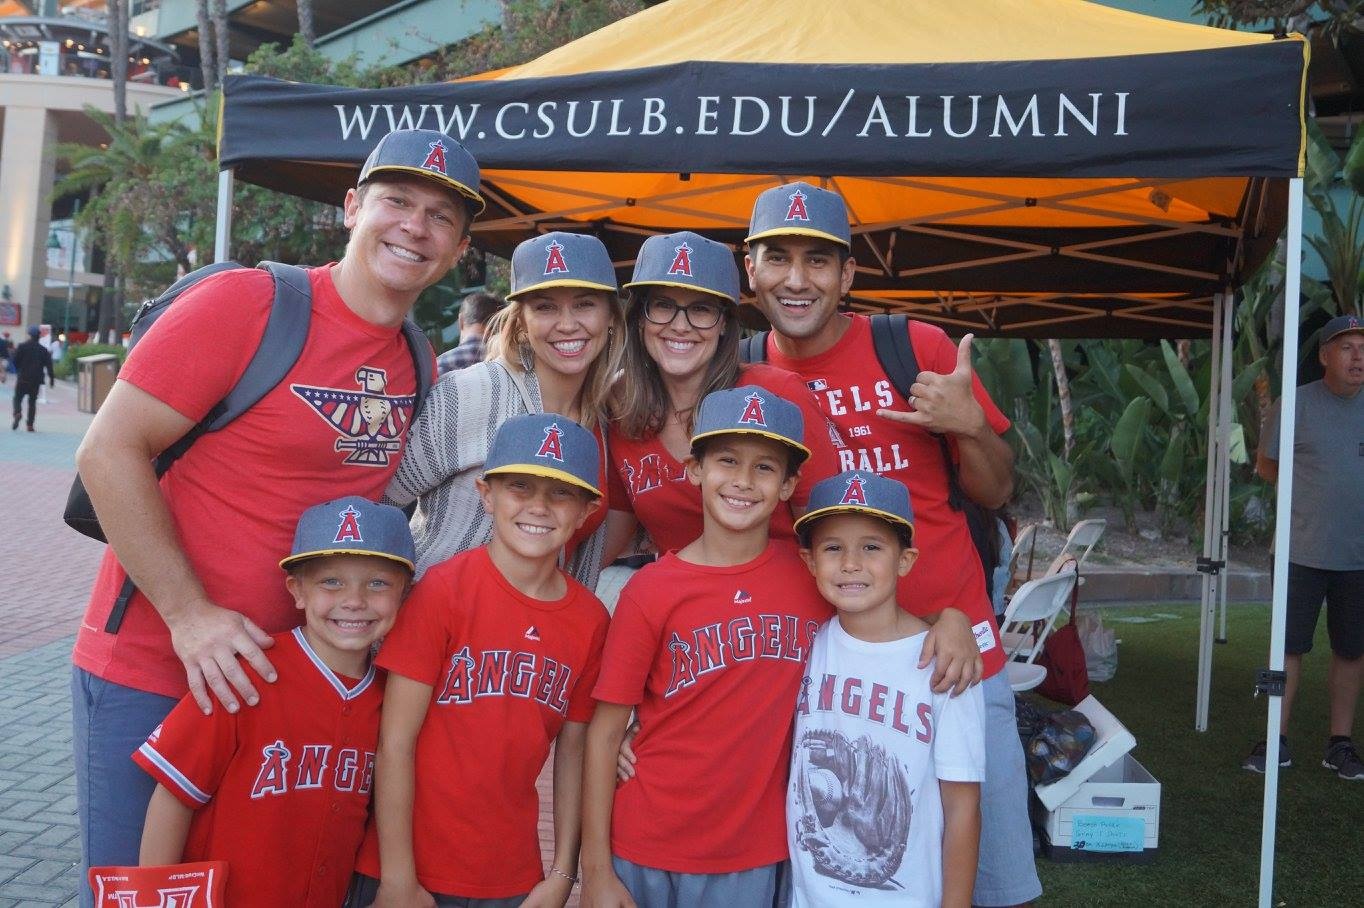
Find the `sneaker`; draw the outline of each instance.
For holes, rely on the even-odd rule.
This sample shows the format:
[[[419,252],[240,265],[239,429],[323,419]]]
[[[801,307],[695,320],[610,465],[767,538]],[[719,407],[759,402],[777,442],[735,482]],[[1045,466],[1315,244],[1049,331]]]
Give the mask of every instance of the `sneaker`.
[[[1360,758],[1353,741],[1347,740],[1329,746],[1322,762],[1323,766],[1336,772],[1340,778],[1348,780],[1364,780],[1364,764]]]
[[[12,430],[17,430],[21,420],[21,416],[14,416],[12,423]]]
[[[1267,742],[1262,740],[1255,745],[1250,753],[1241,764],[1243,769],[1263,774],[1266,766]],[[1288,768],[1292,766],[1291,755],[1285,742],[1281,742],[1280,746],[1279,761],[1280,768]]]

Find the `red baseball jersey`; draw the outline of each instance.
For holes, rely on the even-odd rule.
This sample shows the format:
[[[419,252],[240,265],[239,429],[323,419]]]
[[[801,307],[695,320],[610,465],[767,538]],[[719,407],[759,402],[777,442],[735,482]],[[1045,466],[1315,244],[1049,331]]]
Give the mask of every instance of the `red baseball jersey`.
[[[275,684],[266,684],[243,662],[261,696],[257,705],[232,714],[219,706],[207,717],[187,695],[131,758],[194,813],[182,861],[224,860],[228,864],[227,905],[335,908],[345,896],[368,815],[383,686],[372,667],[362,680],[335,675],[309,645],[300,628],[277,636],[269,654],[280,676]]]
[[[594,706],[590,693],[597,676],[609,617],[599,600],[568,575],[566,595],[555,601],[536,600],[518,591],[494,565],[485,546],[459,554],[429,569],[410,594],[376,661],[382,668],[432,687],[431,699],[416,744],[413,849],[419,882],[430,892],[463,897],[502,898],[525,894],[544,878],[538,831],[539,800],[535,782],[564,721],[588,722]],[[360,873],[380,877],[377,827],[371,821],[356,865]]]
[[[637,756],[636,777],[617,787],[612,818],[612,850],[618,857],[650,867],[686,873],[729,873],[771,864],[787,857],[784,806],[794,708],[812,638],[831,612],[792,543],[774,540],[754,561],[726,568],[696,565],[669,554],[635,574],[623,589],[608,634],[601,675],[592,695],[599,701],[636,706],[641,729],[633,745]]]
[[[920,555],[910,573],[899,582],[899,603],[909,611],[922,617],[955,606],[971,620],[987,678],[1003,668],[1003,653],[978,554],[972,542],[964,514],[949,507],[946,469],[937,438],[922,428],[896,423],[876,416],[876,408],[907,409],[877,360],[868,317],[853,315],[850,327],[833,347],[818,356],[798,360],[783,356],[769,337],[767,351],[772,363],[800,374],[849,446],[839,451],[839,470],[868,470],[897,479],[908,487],[915,518],[915,543]],[[955,370],[958,349],[940,328],[910,319],[908,333],[920,370],[946,374]],[[976,377],[973,390],[991,428],[1000,434],[1011,426]]]
[[[684,465],[672,457],[657,435],[638,439],[626,438],[613,423],[609,439],[612,466],[610,508],[633,512],[652,538],[659,552],[678,550],[701,536],[703,521],[700,492],[685,476]],[[802,466],[798,485],[790,501],[774,510],[770,526],[770,538],[795,540],[793,508],[805,509],[813,484],[839,471],[837,450],[844,444],[798,375],[765,364],[743,365],[736,385],[758,385],[800,406],[804,420],[804,442],[812,455]]]
[[[220,431],[204,434],[159,482],[182,547],[211,601],[245,615],[272,635],[298,626],[301,617],[285,588],[277,560],[290,550],[298,517],[309,506],[350,493],[378,500],[399,462],[415,397],[412,356],[400,329],[373,325],[349,310],[336,291],[329,266],[309,271],[313,302],[308,341],[289,375],[254,407]],[[132,352],[118,375],[197,423],[238,381],[257,347],[269,315],[274,288],[270,275],[255,268],[218,274],[189,290],[170,308]],[[109,548],[104,555],[77,638],[74,664],[100,677],[133,688],[179,698],[187,691],[185,670],[174,653],[165,623],[140,591],[133,596],[118,634],[106,634],[103,627],[126,574]]]

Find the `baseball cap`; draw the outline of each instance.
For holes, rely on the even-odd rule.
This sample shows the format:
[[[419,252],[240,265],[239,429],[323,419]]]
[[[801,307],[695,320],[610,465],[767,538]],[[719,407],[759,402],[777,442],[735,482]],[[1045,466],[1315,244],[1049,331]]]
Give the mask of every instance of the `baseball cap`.
[[[604,244],[594,236],[562,232],[551,232],[523,241],[513,251],[511,267],[511,290],[507,295],[508,301],[531,291],[555,287],[578,287],[616,293],[618,288],[614,266]]]
[[[833,514],[855,513],[875,517],[908,530],[912,541],[914,528],[912,508],[907,487],[899,481],[868,471],[853,470],[844,472],[820,481],[811,490],[807,512],[795,521],[794,528],[799,533],[808,530],[814,521]]]
[[[365,555],[384,558],[401,563],[411,570],[415,569],[415,546],[406,515],[399,508],[373,502],[360,496],[347,496],[314,506],[306,510],[298,521],[291,554],[279,562],[281,569],[311,558],[341,554]]]
[[[1342,315],[1331,319],[1322,329],[1320,337],[1320,344],[1326,344],[1342,334],[1352,332],[1364,332],[1364,319],[1354,315]]]
[[[724,298],[737,305],[739,298],[739,272],[732,252],[729,247],[690,231],[684,231],[670,234],[650,236],[640,247],[631,281],[624,285],[625,289],[646,286],[668,286],[693,289]]]
[[[36,339],[41,335],[41,329],[37,326],[29,326],[27,329],[28,336]]]
[[[485,462],[483,477],[508,473],[525,474],[560,480],[583,489],[599,498],[599,451],[596,439],[588,430],[568,417],[552,413],[520,415],[507,419],[497,430]]]
[[[693,448],[701,440],[718,435],[733,434],[751,434],[778,441],[795,450],[803,461],[810,456],[810,450],[803,445],[803,418],[798,406],[765,389],[751,384],[709,393],[701,402],[691,442]]]
[[[838,193],[816,187],[806,182],[794,182],[769,189],[760,194],[755,201],[746,243],[777,235],[793,235],[820,238],[851,248],[851,235],[845,202]]]
[[[486,203],[479,193],[480,171],[476,160],[460,143],[441,132],[424,129],[409,129],[390,132],[381,138],[368,157],[360,173],[357,185],[361,185],[378,174],[390,172],[419,174],[451,189],[470,202],[475,216],[484,210]]]

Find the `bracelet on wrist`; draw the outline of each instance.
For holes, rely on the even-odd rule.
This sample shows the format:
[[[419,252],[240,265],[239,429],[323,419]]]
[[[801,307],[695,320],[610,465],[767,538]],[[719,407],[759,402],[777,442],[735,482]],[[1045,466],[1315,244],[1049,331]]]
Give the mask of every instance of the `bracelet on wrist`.
[[[577,885],[580,881],[579,877],[568,873],[556,867],[551,867],[551,874],[556,874],[569,881],[571,885]]]

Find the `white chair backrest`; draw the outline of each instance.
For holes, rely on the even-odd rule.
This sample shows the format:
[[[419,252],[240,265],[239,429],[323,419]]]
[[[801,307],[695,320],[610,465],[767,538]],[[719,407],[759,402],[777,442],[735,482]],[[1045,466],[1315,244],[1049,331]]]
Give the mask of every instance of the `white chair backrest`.
[[[1028,560],[1031,557],[1037,528],[1037,524],[1028,524],[1018,531],[1017,537],[1014,541],[1008,569],[1011,580],[1019,577],[1020,568],[1026,573],[1030,567]],[[1031,578],[1022,577],[1026,580]]]
[[[1075,524],[1068,536],[1058,558],[1073,557],[1082,565],[1084,561],[1102,536],[1106,528],[1106,520],[1101,518],[1083,520]]]
[[[1065,570],[1029,581],[1021,586],[1010,601],[1001,624],[1001,632],[1023,633],[1023,638],[1005,655],[1012,659],[1016,653],[1030,643],[1030,651],[1024,661],[1031,663],[1042,649],[1042,645],[1061,612],[1068,606],[1078,575],[1074,570]],[[1034,633],[1035,622],[1042,622],[1041,629]]]

